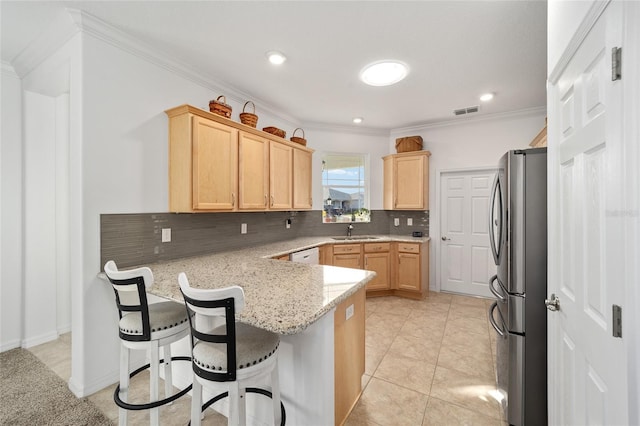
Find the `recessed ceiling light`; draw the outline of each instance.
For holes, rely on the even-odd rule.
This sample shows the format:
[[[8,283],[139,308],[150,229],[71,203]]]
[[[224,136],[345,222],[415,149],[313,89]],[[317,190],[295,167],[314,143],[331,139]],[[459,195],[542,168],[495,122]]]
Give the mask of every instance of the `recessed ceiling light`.
[[[493,93],[486,93],[482,95],[481,94],[480,99],[481,101],[485,102],[489,101],[493,99],[494,95]]]
[[[358,124],[362,123],[363,122],[363,118],[361,117],[357,117],[353,118],[353,123]]]
[[[385,86],[397,83],[406,77],[408,73],[408,66],[401,62],[394,60],[381,60],[368,65],[360,72],[360,79],[366,84],[374,86]]]
[[[268,57],[269,62],[275,65],[279,65],[283,64],[286,60],[286,56],[282,53],[277,51],[270,51],[266,53],[267,59]]]

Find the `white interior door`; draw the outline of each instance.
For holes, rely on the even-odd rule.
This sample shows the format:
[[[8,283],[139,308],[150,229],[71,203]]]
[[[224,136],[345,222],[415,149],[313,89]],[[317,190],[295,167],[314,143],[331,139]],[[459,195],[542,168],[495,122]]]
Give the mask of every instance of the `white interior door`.
[[[440,237],[437,241],[440,245],[440,289],[444,291],[480,296],[491,297],[488,285],[489,277],[495,274],[495,266],[490,249],[489,228],[490,193],[496,170],[443,172],[440,179],[441,185]]]
[[[624,256],[625,237],[620,214],[624,205],[622,173],[624,169],[621,108],[623,81],[612,81],[612,47],[620,46],[622,22],[621,5],[613,1],[596,22],[556,82],[552,81],[549,88],[549,118],[550,134],[548,151],[549,175],[549,293],[555,293],[559,300],[559,310],[548,313],[549,373],[549,424],[587,424],[616,425],[628,424],[627,366],[625,345],[622,338],[613,337],[612,305],[625,305]]]

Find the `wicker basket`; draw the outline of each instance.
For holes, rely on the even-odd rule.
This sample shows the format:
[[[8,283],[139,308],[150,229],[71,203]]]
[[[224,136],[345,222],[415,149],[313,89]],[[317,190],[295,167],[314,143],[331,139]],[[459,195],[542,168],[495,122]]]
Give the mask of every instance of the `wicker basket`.
[[[215,114],[228,118],[232,117],[231,116],[232,108],[230,105],[226,104],[226,100],[225,96],[221,95],[215,100],[210,100],[209,105],[210,111]],[[219,100],[222,98],[222,101]]]
[[[418,151],[422,150],[423,140],[421,136],[412,136],[408,137],[397,138],[395,146],[396,146],[397,153],[407,152]]]
[[[239,114],[240,119],[241,123],[249,126],[255,128],[257,124],[258,118],[258,117],[255,113],[255,105],[252,101],[248,101],[244,104],[243,108],[243,112]],[[253,113],[245,112],[246,106],[250,103],[253,108]]]
[[[271,134],[284,138],[286,137],[286,133],[285,131],[275,127],[266,127],[262,129],[264,131]]]
[[[306,142],[304,130],[301,128],[296,128],[293,133],[293,136],[289,139],[293,142],[306,146],[307,140]],[[296,132],[296,131],[301,130],[302,132],[302,138],[298,137],[295,136]]]

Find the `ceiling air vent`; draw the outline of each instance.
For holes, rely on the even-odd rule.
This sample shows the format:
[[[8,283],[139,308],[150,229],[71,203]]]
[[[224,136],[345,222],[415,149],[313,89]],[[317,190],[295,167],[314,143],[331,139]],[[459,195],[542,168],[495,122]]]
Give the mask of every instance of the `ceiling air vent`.
[[[457,109],[453,111],[455,116],[473,113],[475,113],[479,111],[479,106],[471,106],[465,108]]]

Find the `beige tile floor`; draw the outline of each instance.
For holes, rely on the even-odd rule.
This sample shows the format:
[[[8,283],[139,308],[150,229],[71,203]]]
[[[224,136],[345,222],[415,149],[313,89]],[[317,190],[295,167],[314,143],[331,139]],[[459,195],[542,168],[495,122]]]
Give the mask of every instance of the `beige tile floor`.
[[[347,420],[346,426],[363,425],[502,425],[499,403],[495,400],[495,334],[488,323],[487,312],[490,300],[440,293],[430,293],[429,297],[419,301],[390,297],[366,299],[366,363],[362,397]],[[70,335],[66,334],[57,340],[29,349],[65,380],[70,378]],[[190,398],[186,396],[170,405],[160,408],[161,425],[184,425],[188,424]],[[114,385],[88,397],[117,425],[118,411],[112,399]],[[148,396],[148,375],[141,373],[132,380],[132,395]],[[203,425],[226,425],[226,418],[208,409]],[[131,412],[129,419],[131,425],[148,424],[148,411]]]

